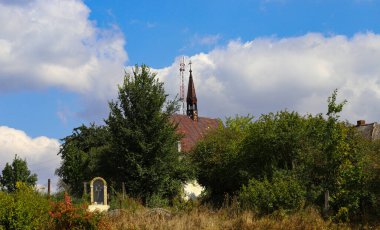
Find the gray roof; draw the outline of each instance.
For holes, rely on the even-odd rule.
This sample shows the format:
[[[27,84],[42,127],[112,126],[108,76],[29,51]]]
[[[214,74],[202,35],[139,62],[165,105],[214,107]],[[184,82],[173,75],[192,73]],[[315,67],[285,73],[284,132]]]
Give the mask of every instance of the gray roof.
[[[358,124],[356,127],[356,128],[359,132],[363,134],[364,137],[370,140],[376,140],[380,139],[380,125],[376,122],[373,123],[365,124]]]

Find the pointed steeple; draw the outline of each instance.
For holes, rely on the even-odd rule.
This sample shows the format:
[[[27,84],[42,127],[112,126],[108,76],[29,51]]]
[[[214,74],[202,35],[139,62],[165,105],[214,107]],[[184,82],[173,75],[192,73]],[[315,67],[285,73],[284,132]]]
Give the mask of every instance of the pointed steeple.
[[[190,74],[188,86],[187,97],[186,102],[187,100],[187,116],[189,116],[192,120],[197,121],[198,119],[197,103],[197,99],[195,91],[195,88],[193,80],[191,65],[192,64],[190,60],[189,66],[190,64],[190,71],[189,69]]]

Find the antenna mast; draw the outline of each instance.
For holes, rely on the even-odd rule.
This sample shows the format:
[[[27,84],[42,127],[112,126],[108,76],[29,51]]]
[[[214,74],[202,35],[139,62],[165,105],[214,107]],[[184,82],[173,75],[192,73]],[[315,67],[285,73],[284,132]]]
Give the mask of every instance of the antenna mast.
[[[185,64],[184,57],[182,57],[182,59],[180,63],[180,91],[179,100],[181,104],[181,106],[182,114],[185,115],[185,99],[184,94],[185,96],[184,89],[184,80]]]

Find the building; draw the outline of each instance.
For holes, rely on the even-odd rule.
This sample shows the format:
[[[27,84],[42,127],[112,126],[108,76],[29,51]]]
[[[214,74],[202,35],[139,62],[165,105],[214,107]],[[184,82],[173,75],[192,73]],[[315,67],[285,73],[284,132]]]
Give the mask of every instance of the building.
[[[380,125],[376,122],[366,124],[365,120],[358,120],[357,123],[356,128],[363,136],[369,140],[376,140],[380,139]]]
[[[177,133],[181,134],[183,137],[178,144],[178,150],[181,152],[186,153],[190,151],[196,144],[199,141],[206,135],[206,133],[218,127],[220,123],[218,119],[209,118],[205,117],[200,117],[198,114],[198,106],[197,108],[198,101],[196,95],[195,87],[192,74],[191,65],[190,66],[190,74],[189,78],[187,95],[186,100],[186,115],[176,114],[171,117],[172,122],[178,125],[177,128]],[[184,185],[184,200],[194,199],[200,195],[204,189],[204,188],[197,183],[197,181],[190,181]]]
[[[176,114],[171,117],[172,123],[178,124],[177,131],[179,134],[183,135],[178,147],[180,152],[188,152],[195,146],[197,142],[203,138],[206,133],[213,129],[216,129],[219,125],[219,120],[211,118],[203,117],[198,116],[198,111],[197,107],[198,101],[196,95],[195,87],[192,74],[191,65],[190,67],[190,74],[189,78],[187,95],[186,100],[186,115]]]

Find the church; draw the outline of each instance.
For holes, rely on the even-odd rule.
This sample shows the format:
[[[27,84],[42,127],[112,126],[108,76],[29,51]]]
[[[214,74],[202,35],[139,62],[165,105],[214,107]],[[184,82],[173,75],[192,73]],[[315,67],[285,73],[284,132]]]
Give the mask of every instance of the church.
[[[186,114],[176,114],[172,115],[171,120],[173,123],[177,124],[177,133],[183,136],[178,145],[178,151],[183,153],[187,153],[191,151],[200,140],[210,131],[217,128],[219,126],[220,120],[216,119],[204,117],[199,116],[198,109],[198,102],[196,94],[195,86],[192,74],[191,63],[190,65],[188,87],[186,101]],[[197,183],[197,181],[190,181],[185,184],[183,189],[184,193],[184,200],[194,199],[200,195],[204,189],[204,188]]]
[[[195,146],[198,141],[202,139],[207,132],[213,129],[216,129],[219,125],[219,120],[211,118],[204,117],[200,117],[198,111],[198,104],[192,72],[191,66],[190,64],[188,87],[186,101],[186,115],[174,114],[171,118],[172,122],[178,125],[177,129],[177,133],[183,135],[183,137],[178,145],[179,151],[184,153],[188,152]]]

